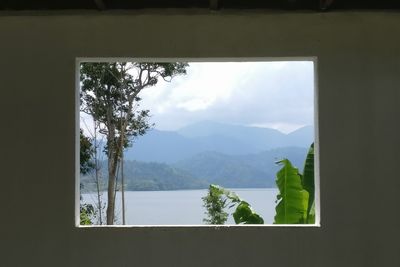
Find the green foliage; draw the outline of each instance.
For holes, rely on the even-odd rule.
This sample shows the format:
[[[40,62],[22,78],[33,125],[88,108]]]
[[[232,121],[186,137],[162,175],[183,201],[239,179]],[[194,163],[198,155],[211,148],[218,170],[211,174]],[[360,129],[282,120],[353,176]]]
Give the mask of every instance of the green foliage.
[[[312,144],[309,149],[304,166],[304,169],[302,179],[302,185],[303,187],[309,194],[307,213],[307,220],[306,218],[307,223],[311,224],[315,223],[315,206],[314,199],[315,195],[314,172],[314,144]]]
[[[85,136],[82,129],[80,129],[80,173],[85,174],[94,168],[94,164],[92,160],[94,149],[90,138]],[[93,206],[89,204],[80,204],[80,225],[91,225],[92,221],[91,219],[95,212]],[[81,182],[80,186],[81,190],[83,188],[83,184]],[[82,196],[79,197],[82,199]]]
[[[250,205],[245,201],[241,201],[237,207],[234,213],[232,214],[236,224],[264,224],[264,220],[261,216],[254,212]]]
[[[315,206],[314,197],[315,193],[314,174],[314,144],[312,144],[309,149],[304,166],[304,174],[302,175],[292,164],[288,159],[284,159],[278,162],[281,167],[277,174],[276,183],[278,187],[279,191],[277,198],[278,203],[276,207],[275,224],[311,224],[315,223]],[[203,199],[204,205],[207,209],[209,218],[205,219],[204,221],[211,224],[222,224],[226,222],[228,215],[227,208],[237,207],[232,215],[236,224],[264,224],[263,218],[253,211],[249,203],[241,199],[234,193],[221,187],[214,185],[210,185],[209,194]],[[215,218],[223,218],[218,221]]]
[[[302,165],[307,153],[307,149],[294,147],[287,147],[283,148],[273,149],[254,154],[230,155],[212,151],[202,152],[173,164],[177,167],[205,180],[210,184],[217,184],[226,188],[266,188],[275,187],[275,174],[280,168],[275,163],[276,159],[289,158],[293,164],[297,166]]]
[[[94,163],[92,160],[94,149],[91,141],[90,138],[85,136],[82,129],[80,129],[80,173],[85,174],[89,172],[90,170],[94,168]]]
[[[209,217],[202,220],[208,224],[224,224],[227,219],[229,214],[227,211],[228,208],[232,208],[236,206],[234,213],[232,214],[236,224],[263,224],[264,222],[261,216],[254,212],[249,203],[241,199],[238,195],[231,191],[223,188],[216,185],[211,184],[209,188],[208,195],[205,197],[203,197],[204,206],[207,210],[206,214]]]
[[[84,204],[80,206],[80,225],[92,225],[92,218],[93,218],[95,214],[95,210],[92,204]]]
[[[279,191],[277,198],[278,203],[276,207],[275,224],[310,224],[315,223],[315,211],[314,196],[315,192],[314,185],[314,151],[312,143],[306,158],[304,170],[304,175],[300,174],[297,168],[294,167],[288,159],[283,159],[277,163],[283,167],[278,172],[276,181]]]
[[[134,137],[142,135],[153,125],[148,122],[149,110],[139,110],[139,103],[140,99],[139,94],[144,88],[156,85],[159,78],[170,81],[175,75],[186,74],[187,63],[132,63],[126,62],[100,63],[90,62],[88,63],[82,63],[80,71],[81,91],[80,90],[81,111],[91,115],[96,122],[100,123],[100,133],[104,134],[108,137],[107,140],[106,150],[111,149],[113,154],[117,146],[120,144],[121,132],[124,132],[124,147],[129,146],[131,141],[128,137]]]
[[[214,185],[210,185],[209,190],[207,196],[203,197],[204,206],[206,209],[207,218],[202,220],[207,224],[213,224],[213,225],[217,224],[221,225],[225,223],[228,217],[228,214],[225,209],[228,207],[228,198],[226,197],[224,189],[223,189],[218,186]]]
[[[125,190],[130,191],[169,190],[192,189],[201,189],[208,188],[210,183],[192,176],[188,173],[177,168],[163,163],[132,161],[128,160],[124,162]],[[96,192],[96,184],[94,179],[89,175],[83,175],[80,180],[84,185],[84,192]],[[107,162],[103,161],[99,162],[100,167],[99,172],[104,174],[107,170]],[[106,184],[108,178],[104,175],[100,175],[100,184]]]
[[[309,210],[308,214],[307,215],[307,223],[310,224],[314,224],[315,222],[315,202],[313,202],[310,209]]]
[[[289,160],[285,159],[278,162],[282,166],[281,170],[277,174],[277,178],[276,182],[280,192],[277,197],[277,201],[279,201],[276,208],[275,224],[295,224],[304,223],[306,219],[307,206],[308,202],[308,192],[303,189],[301,182],[301,177],[299,173],[297,168],[293,167]]]
[[[106,136],[106,140],[105,151],[107,155],[108,165],[108,185],[107,214],[107,224],[113,224],[115,213],[115,200],[117,167],[123,154],[124,149],[131,145],[132,139],[145,134],[152,126],[148,121],[150,115],[148,110],[141,110],[139,93],[145,88],[156,85],[159,78],[169,82],[175,75],[185,74],[188,64],[184,63],[149,63],[127,62],[108,62],[104,63],[88,62],[80,64],[80,81],[81,85],[80,96],[80,110],[90,115],[99,127],[99,132]]]

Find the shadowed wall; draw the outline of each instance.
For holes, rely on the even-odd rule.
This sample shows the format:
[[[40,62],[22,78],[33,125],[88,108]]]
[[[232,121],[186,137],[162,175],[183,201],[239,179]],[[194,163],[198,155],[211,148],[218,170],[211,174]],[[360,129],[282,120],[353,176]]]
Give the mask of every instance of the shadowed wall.
[[[182,11],[147,11],[118,14],[109,13],[82,15],[0,15],[0,112],[1,132],[0,163],[1,169],[0,201],[1,205],[0,240],[0,266],[172,266],[176,267],[217,266],[277,266],[292,267],[399,266],[400,176],[398,169],[400,156],[400,14],[378,12],[308,13],[228,12],[212,13],[194,10],[185,15]],[[83,57],[286,57],[291,56],[318,56],[320,165],[321,187],[321,228],[139,228],[75,229],[74,209],[75,197],[75,90],[75,58]]]

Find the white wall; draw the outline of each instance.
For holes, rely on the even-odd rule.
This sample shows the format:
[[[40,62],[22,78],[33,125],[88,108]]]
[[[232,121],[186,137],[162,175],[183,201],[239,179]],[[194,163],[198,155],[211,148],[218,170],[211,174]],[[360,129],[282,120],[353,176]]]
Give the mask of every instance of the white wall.
[[[0,14],[0,178],[0,266],[171,266],[184,267],[207,266],[292,266],[301,267],[388,266],[400,266],[399,240],[400,202],[400,82],[400,15],[396,13],[363,13],[345,12],[317,13],[221,12],[191,11],[186,15],[181,11],[144,11],[117,15],[108,13],[85,15],[26,15]],[[319,60],[319,90],[322,228],[248,228],[198,229],[194,228],[152,229],[78,229],[74,227],[74,132],[74,70],[76,57],[272,57],[277,56],[317,56]]]

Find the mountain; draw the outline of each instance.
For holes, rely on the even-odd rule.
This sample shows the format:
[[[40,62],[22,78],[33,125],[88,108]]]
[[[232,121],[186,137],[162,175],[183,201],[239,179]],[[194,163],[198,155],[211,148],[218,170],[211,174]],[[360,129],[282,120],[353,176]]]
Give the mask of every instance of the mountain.
[[[205,188],[210,184],[204,180],[193,177],[192,175],[184,171],[166,164],[156,163],[146,163],[135,161],[127,161],[124,168],[127,182],[126,190],[166,190],[189,189],[196,189]]]
[[[314,141],[314,127],[312,126],[306,126],[292,132],[287,135],[287,145],[290,146],[295,146],[304,147],[305,144],[307,148],[311,143],[315,142]]]
[[[298,167],[301,172],[307,152],[307,148],[290,147],[269,150],[254,154],[240,155],[228,155],[213,151],[203,152],[171,165],[160,163],[150,162],[128,161],[124,161],[124,170],[126,190],[168,190],[191,189],[203,189],[208,187],[211,183],[230,188],[254,188],[275,187],[275,177],[276,173],[280,167],[274,163],[282,158],[288,158],[294,166]],[[88,175],[80,177],[85,192],[95,191],[95,186],[93,176]],[[105,188],[106,182],[106,163],[103,161],[102,179],[101,183],[103,188]]]
[[[140,136],[124,154],[125,164],[126,190],[170,190],[207,188],[211,182],[226,187],[237,188],[241,187],[246,188],[275,187],[275,175],[279,168],[275,162],[286,157],[301,170],[303,166],[308,147],[313,141],[313,127],[309,126],[301,128],[289,134],[285,134],[273,129],[232,125],[204,121],[187,126],[175,132],[152,129],[143,136]],[[82,181],[86,190],[91,191],[95,189],[93,181],[90,177],[83,177]]]
[[[132,190],[140,191],[153,190],[167,190],[190,189],[198,189],[207,188],[209,184],[207,181],[193,177],[192,175],[187,172],[166,164],[131,161],[124,161],[124,173],[126,189],[127,191]],[[91,192],[96,190],[96,184],[95,186],[93,175],[86,175],[81,177],[84,192]],[[101,171],[101,181],[100,183],[102,188],[106,188],[106,171],[104,167]],[[102,166],[106,166],[105,162],[103,162]]]
[[[289,145],[285,143],[286,139],[286,135],[274,129],[257,127],[253,127],[234,125],[220,123],[209,121],[202,121],[185,127],[178,130],[178,133],[183,136],[192,138],[199,137],[211,136],[215,135],[224,136],[228,138],[233,138],[246,145],[263,150],[272,148],[277,147],[285,146]]]
[[[161,131],[153,129],[145,135],[140,137],[134,142],[132,147],[127,149],[125,153],[125,159],[142,161],[155,162],[172,163],[205,151],[213,150],[228,154],[236,154],[251,153],[255,151],[255,148],[242,143],[236,139],[228,137],[215,135],[195,138],[187,138],[175,132],[165,131]]]
[[[151,130],[143,136],[140,136],[134,143],[132,147],[126,150],[125,158],[131,160],[146,161],[153,162],[174,163],[180,161],[206,151],[213,151],[224,154],[231,155],[243,155],[262,152],[263,151],[281,147],[296,146],[306,148],[312,143],[314,138],[312,126],[307,126],[289,134],[285,134],[273,129],[232,125],[213,122],[208,121],[204,121],[187,126],[175,132],[169,131]]]
[[[270,170],[275,177],[276,172],[279,168],[276,162],[285,158],[289,159],[294,166],[298,168],[301,173],[304,167],[304,162],[309,148],[291,147],[283,147],[269,150],[254,154],[237,156],[236,158],[250,166],[255,169],[260,169],[265,171]]]
[[[204,152],[185,160],[179,162],[174,165],[175,166],[190,173],[195,176],[208,181],[213,184],[217,184],[226,187],[232,188],[249,187],[259,188],[260,187],[274,187],[274,182],[271,176],[262,170],[253,168],[245,162],[243,162],[238,158],[215,152]]]
[[[196,123],[186,126],[178,130],[177,132],[182,135],[186,137],[195,137],[208,136],[217,134],[219,135],[228,136],[236,138],[240,140],[246,139],[250,136],[255,136],[261,138],[268,136],[274,136],[279,138],[284,134],[275,129],[256,127],[243,126],[230,124],[226,124],[212,121],[201,121]]]
[[[189,173],[194,176],[212,183],[227,187],[235,188],[242,187],[251,187],[255,188],[264,187],[275,187],[275,176],[280,167],[275,162],[287,157],[293,165],[298,167],[301,172],[307,152],[306,148],[289,147],[284,148],[275,149],[255,154],[243,155],[226,155],[221,153],[209,151],[198,154],[190,158],[177,162],[174,166]]]

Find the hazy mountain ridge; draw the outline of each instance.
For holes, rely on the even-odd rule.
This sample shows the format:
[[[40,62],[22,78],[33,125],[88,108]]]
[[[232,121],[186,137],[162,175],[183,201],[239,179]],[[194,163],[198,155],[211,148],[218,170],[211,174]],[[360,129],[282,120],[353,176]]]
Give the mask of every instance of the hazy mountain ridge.
[[[307,150],[306,148],[289,147],[270,150],[255,154],[241,155],[228,155],[211,151],[198,154],[192,157],[170,165],[164,163],[131,161],[129,160],[124,162],[124,170],[126,190],[167,190],[190,189],[202,189],[206,188],[212,183],[231,188],[256,188],[275,187],[275,175],[279,167],[275,161],[285,158],[289,158],[295,166],[302,170]],[[81,180],[84,185],[84,191],[95,191],[94,179],[90,176],[84,176]],[[102,186],[106,185],[105,175],[103,175]],[[104,162],[102,165],[107,166]],[[101,172],[105,173],[105,169]]]
[[[207,181],[227,187],[235,188],[236,187],[252,187],[256,188],[263,187],[275,187],[275,176],[280,167],[275,163],[284,158],[289,158],[294,165],[301,171],[303,167],[305,157],[307,152],[306,148],[289,147],[270,150],[255,154],[241,155],[227,155],[216,152],[206,152],[198,154],[185,160],[180,161],[173,165],[178,168]]]
[[[166,190],[189,189],[202,189],[207,187],[209,183],[201,179],[196,178],[187,172],[168,165],[167,164],[152,162],[124,161],[125,190],[139,191],[156,190]],[[95,180],[93,174],[89,174],[81,177],[84,192],[91,192],[96,190]],[[106,170],[104,167],[101,171],[101,188],[106,189]],[[106,166],[105,162],[103,162],[102,166]]]
[[[152,130],[145,135],[140,137],[136,140],[131,148],[127,149],[125,156],[126,159],[142,161],[152,161],[156,162],[173,163],[186,159],[200,153],[208,151],[213,151],[229,155],[241,155],[252,154],[276,148],[293,146],[298,147],[307,147],[314,141],[313,126],[306,126],[295,131],[289,134],[285,134],[273,129],[266,128],[241,126],[224,124],[206,121],[193,124],[183,128],[175,132],[168,131]]]
[[[275,187],[275,175],[279,168],[275,162],[287,157],[296,166],[302,170],[308,147],[313,141],[313,127],[309,126],[301,128],[289,134],[284,134],[276,130],[264,128],[229,125],[211,122],[201,122],[183,128],[176,132],[153,130],[140,137],[134,142],[132,147],[126,150],[124,167],[126,190],[163,190],[196,189],[207,188],[210,183],[218,184],[225,187],[236,188],[252,188]],[[85,191],[95,191],[94,178],[85,176],[82,180]],[[104,189],[107,181],[103,177],[102,182]],[[104,161],[104,173],[107,165]]]

